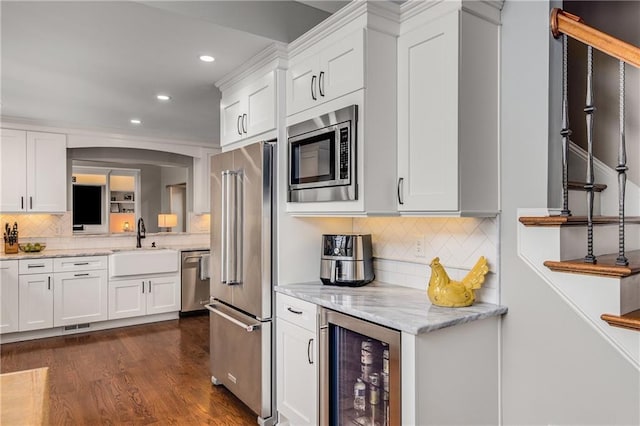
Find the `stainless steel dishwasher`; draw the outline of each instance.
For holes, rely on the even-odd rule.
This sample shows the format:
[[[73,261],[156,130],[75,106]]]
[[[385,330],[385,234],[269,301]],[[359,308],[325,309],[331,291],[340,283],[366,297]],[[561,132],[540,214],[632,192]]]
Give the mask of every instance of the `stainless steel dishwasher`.
[[[209,279],[209,250],[200,250],[196,251],[183,251],[181,255],[181,313],[200,311],[206,312],[204,305],[208,304],[210,300]]]

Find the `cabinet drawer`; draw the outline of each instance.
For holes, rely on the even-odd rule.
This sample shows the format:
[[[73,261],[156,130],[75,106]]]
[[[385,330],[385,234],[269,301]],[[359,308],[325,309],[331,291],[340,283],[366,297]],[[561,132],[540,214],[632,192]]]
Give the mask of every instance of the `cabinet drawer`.
[[[277,318],[286,320],[315,333],[317,328],[317,306],[313,303],[309,302],[279,293],[276,294],[277,307]]]
[[[87,256],[81,257],[75,257],[57,258],[53,259],[53,267],[54,272],[68,272],[92,270],[96,270],[107,269],[107,256]]]
[[[53,258],[41,258],[39,259],[29,259],[19,260],[19,275],[30,274],[49,273],[53,272]]]

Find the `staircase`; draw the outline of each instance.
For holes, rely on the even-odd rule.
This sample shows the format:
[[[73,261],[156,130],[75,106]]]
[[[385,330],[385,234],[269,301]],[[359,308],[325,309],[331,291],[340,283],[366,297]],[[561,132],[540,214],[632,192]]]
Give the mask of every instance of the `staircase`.
[[[626,64],[640,68],[640,48],[625,43],[584,24],[578,17],[554,8],[551,15],[551,26],[554,36],[563,41],[563,98],[561,134],[563,147],[563,209],[554,214],[545,209],[520,210],[518,234],[519,256],[526,262],[571,306],[640,370],[640,270],[640,188],[626,179],[627,166],[624,115],[624,72]],[[595,105],[592,87],[592,48],[598,49],[620,61],[620,76],[619,96],[620,104],[620,139],[618,143],[618,163],[614,170],[594,158],[592,135]],[[567,37],[579,40],[588,46],[585,119],[587,127],[587,152],[572,144],[567,115]],[[584,167],[587,182],[569,182],[568,164],[572,167]]]

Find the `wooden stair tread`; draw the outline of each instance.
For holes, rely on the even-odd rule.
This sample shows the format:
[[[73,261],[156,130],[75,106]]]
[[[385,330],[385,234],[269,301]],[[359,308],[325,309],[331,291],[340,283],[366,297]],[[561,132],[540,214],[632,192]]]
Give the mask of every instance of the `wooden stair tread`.
[[[587,184],[584,182],[570,181],[566,183],[569,190],[576,190],[585,191],[584,186]],[[607,187],[607,185],[603,184],[594,184],[594,192],[600,192],[604,191]]]
[[[609,314],[605,314],[601,315],[601,319],[605,321],[610,325],[613,326],[627,329],[640,331],[640,310],[637,310],[621,316],[618,316]]]
[[[557,272],[564,272],[614,277],[626,277],[640,273],[640,250],[626,252],[626,256],[629,261],[629,266],[618,266],[615,264],[618,254],[608,254],[597,256],[597,264],[585,263],[582,258],[578,259],[563,261],[545,261],[544,265],[550,269]]]
[[[542,227],[559,226],[583,226],[587,225],[587,216],[567,216],[553,215],[551,216],[524,216],[519,218],[519,221],[526,226],[538,226]],[[619,219],[618,216],[594,216],[593,221],[594,225],[611,225],[618,224]],[[640,224],[640,216],[627,216],[625,219],[625,224]]]

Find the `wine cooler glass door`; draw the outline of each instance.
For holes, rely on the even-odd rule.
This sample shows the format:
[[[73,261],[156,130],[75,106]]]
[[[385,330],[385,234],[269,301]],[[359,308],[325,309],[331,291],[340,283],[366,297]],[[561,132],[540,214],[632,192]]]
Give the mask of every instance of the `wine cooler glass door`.
[[[322,314],[321,335],[321,423],[325,425],[368,425],[383,426],[400,424],[399,348],[400,342],[400,332],[332,311],[324,310]]]

